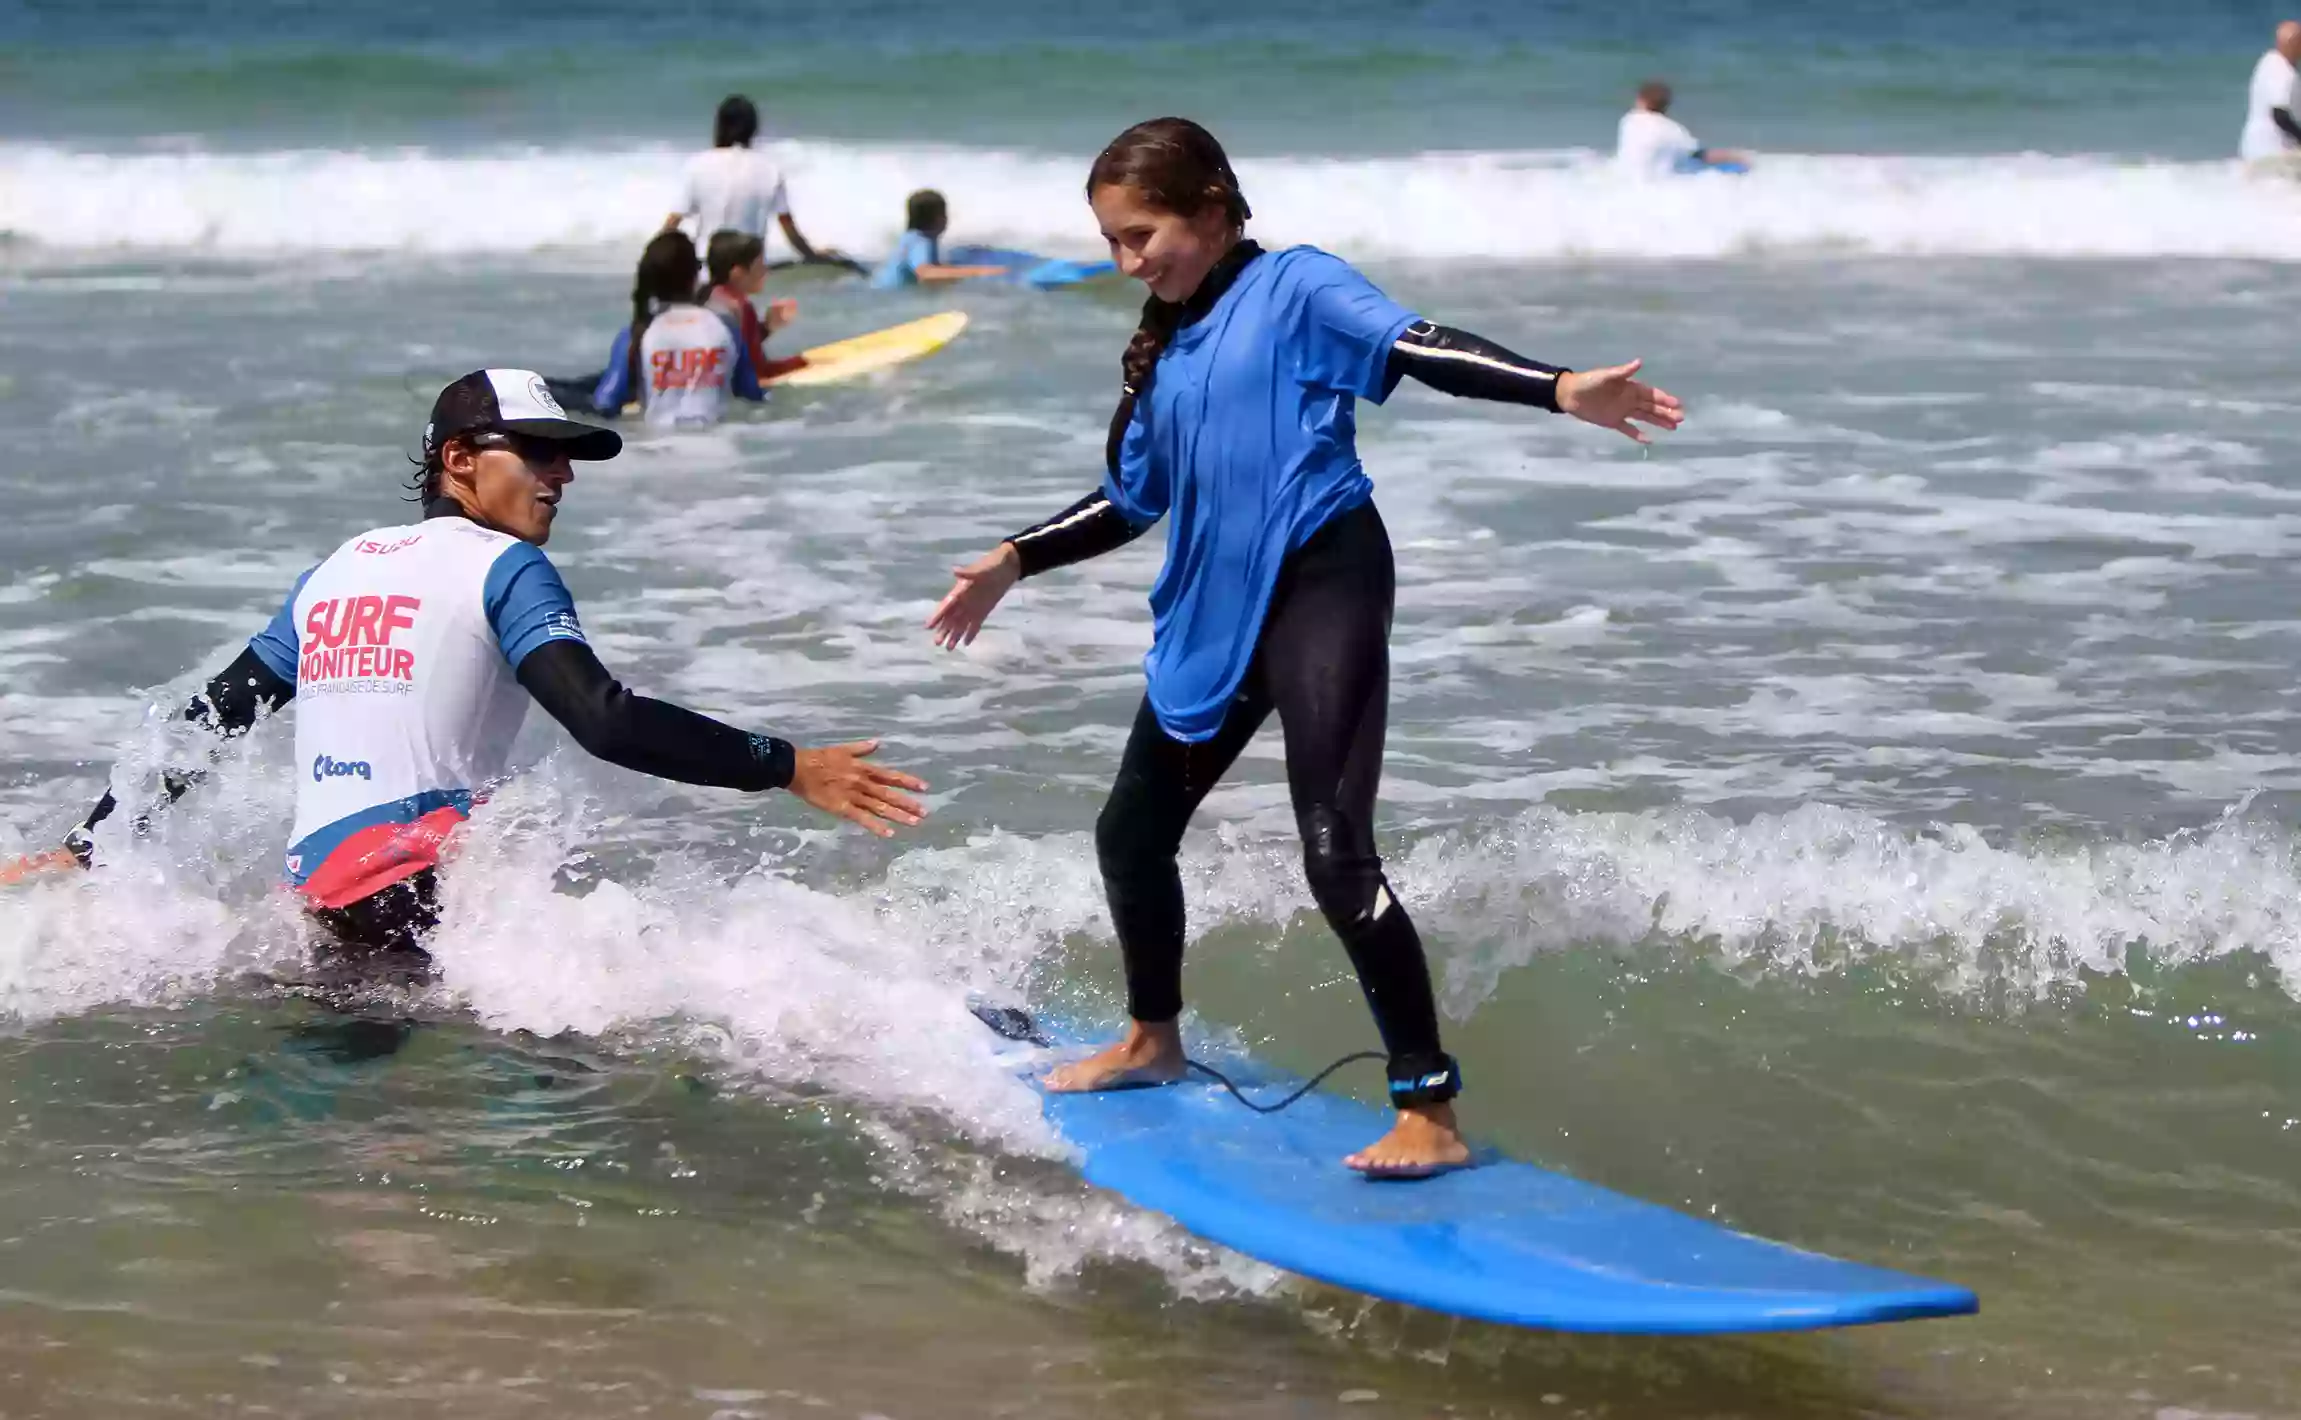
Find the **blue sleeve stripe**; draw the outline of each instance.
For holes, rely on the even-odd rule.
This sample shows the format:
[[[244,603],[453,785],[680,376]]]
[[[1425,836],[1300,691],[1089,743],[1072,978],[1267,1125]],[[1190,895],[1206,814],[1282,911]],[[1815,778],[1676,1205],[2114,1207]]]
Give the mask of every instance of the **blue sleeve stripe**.
[[[296,682],[300,645],[294,621],[294,607],[302,590],[317,567],[316,563],[297,577],[279,610],[265,627],[250,640],[249,646],[266,668],[292,686]]]
[[[587,643],[570,594],[551,563],[540,550],[527,543],[514,543],[500,554],[490,568],[482,589],[485,610],[502,652],[515,671],[528,654],[549,641],[563,639]]]

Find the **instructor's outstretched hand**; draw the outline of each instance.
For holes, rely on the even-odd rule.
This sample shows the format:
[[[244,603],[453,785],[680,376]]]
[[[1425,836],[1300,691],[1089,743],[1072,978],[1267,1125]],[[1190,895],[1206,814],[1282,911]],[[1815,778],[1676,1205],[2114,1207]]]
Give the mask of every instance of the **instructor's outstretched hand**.
[[[956,581],[925,623],[938,646],[952,650],[972,642],[992,610],[1021,577],[1020,556],[1011,542],[1003,542],[989,554],[955,570]]]
[[[926,791],[927,785],[915,776],[867,761],[880,744],[874,739],[819,748],[795,750],[790,792],[817,809],[852,820],[882,838],[893,836],[892,822],[915,827],[927,813],[924,806],[899,790]]]
[[[1650,440],[1632,421],[1670,430],[1678,428],[1683,420],[1683,405],[1674,395],[1631,378],[1642,368],[1642,360],[1635,359],[1623,365],[1562,374],[1557,381],[1556,397],[1560,411],[1595,425],[1616,431],[1642,445]]]

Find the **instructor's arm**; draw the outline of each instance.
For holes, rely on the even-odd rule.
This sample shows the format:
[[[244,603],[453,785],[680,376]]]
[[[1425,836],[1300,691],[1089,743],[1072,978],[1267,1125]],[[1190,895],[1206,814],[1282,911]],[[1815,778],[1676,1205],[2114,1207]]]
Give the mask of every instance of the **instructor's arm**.
[[[774,737],[746,732],[676,705],[632,693],[607,671],[587,644],[567,638],[540,645],[521,659],[516,673],[521,684],[589,753],[626,768],[678,782],[756,792],[784,788],[819,810],[849,819],[885,838],[893,833],[892,824],[918,825],[927,810],[901,790],[924,791],[927,786],[913,775],[869,762],[876,740],[803,750]]]
[[[227,739],[245,733],[263,713],[275,711],[290,701],[297,691],[293,680],[276,672],[269,662],[263,642],[275,632],[269,628],[185,705],[180,717]],[[92,864],[95,846],[93,830],[117,809],[116,797],[108,789],[84,820],[66,836],[65,847],[82,867]],[[135,818],[132,827],[137,834],[148,830],[150,814],[180,798],[203,777],[201,770],[164,771],[161,778],[165,797]]]

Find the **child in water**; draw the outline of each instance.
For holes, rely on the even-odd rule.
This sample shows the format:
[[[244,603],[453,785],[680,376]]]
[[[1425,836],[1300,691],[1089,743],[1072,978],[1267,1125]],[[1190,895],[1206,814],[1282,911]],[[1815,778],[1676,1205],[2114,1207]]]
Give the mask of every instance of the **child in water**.
[[[661,232],[647,244],[635,272],[631,323],[616,335],[604,372],[579,380],[546,380],[546,385],[564,406],[610,416],[619,415],[627,405],[636,401],[649,425],[696,428],[719,423],[731,398],[757,402],[766,399],[750,350],[731,321],[704,307],[697,284],[704,268],[692,242],[682,231]]]
[[[995,265],[948,266],[939,261],[939,240],[949,225],[946,199],[936,190],[919,190],[907,198],[907,228],[892,255],[874,273],[870,281],[874,289],[889,289],[926,282],[940,282],[1006,274],[1006,267]]]
[[[764,350],[764,340],[785,326],[796,316],[796,302],[788,298],[771,301],[762,317],[752,300],[764,288],[769,272],[761,237],[729,228],[712,234],[705,257],[707,280],[698,300],[723,319],[741,342],[762,385],[805,365],[804,357],[796,356],[771,361]]]

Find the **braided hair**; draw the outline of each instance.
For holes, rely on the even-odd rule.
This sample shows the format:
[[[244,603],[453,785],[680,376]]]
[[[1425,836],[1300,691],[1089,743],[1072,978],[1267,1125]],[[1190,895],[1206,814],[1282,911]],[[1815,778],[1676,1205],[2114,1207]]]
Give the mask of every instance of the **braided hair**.
[[[1087,196],[1106,186],[1132,186],[1154,207],[1189,219],[1211,206],[1220,206],[1234,230],[1241,228],[1252,214],[1224,149],[1206,128],[1186,118],[1166,117],[1135,124],[1113,139],[1094,160],[1086,184]],[[1137,329],[1122,356],[1122,396],[1113,415],[1106,456],[1115,470],[1117,449],[1141,396],[1149,391],[1159,357],[1183,322],[1188,302],[1167,302],[1153,294],[1146,298]]]

